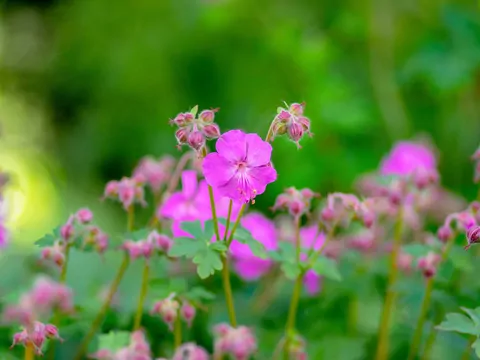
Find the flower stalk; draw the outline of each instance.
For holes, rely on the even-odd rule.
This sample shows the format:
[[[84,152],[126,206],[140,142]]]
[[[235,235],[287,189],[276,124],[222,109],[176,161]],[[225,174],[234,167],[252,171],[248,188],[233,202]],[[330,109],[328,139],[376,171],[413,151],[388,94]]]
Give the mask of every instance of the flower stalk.
[[[174,349],[178,349],[181,346],[182,342],[182,326],[180,314],[177,314],[174,325]]]
[[[144,302],[147,294],[149,278],[150,268],[149,260],[146,258],[143,269],[142,276],[142,280],[139,298],[138,301],[136,313],[134,322],[133,331],[139,330],[140,329],[143,312]]]

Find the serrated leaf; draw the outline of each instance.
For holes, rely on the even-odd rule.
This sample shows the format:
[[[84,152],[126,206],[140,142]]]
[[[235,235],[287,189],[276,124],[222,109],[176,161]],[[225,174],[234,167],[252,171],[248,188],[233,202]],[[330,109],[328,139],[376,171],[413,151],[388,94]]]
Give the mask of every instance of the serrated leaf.
[[[129,240],[135,241],[135,242],[144,240],[147,238],[151,231],[151,229],[145,228],[131,232],[127,233],[124,235],[124,239]]]
[[[117,331],[115,332],[110,332],[106,334],[99,335],[98,340],[98,349],[106,349],[115,352],[122,348],[127,346],[130,341],[130,333],[123,331]]]
[[[199,241],[195,239],[184,237],[180,238],[176,238],[168,254],[172,257],[179,257],[184,256],[188,258],[192,258],[200,251],[208,247],[205,241]]]
[[[263,244],[253,238],[250,232],[242,227],[238,227],[235,232],[234,239],[243,244],[247,244],[254,255],[262,259],[267,259],[268,255],[265,248]]]
[[[204,237],[203,235],[203,231],[202,226],[200,221],[196,221],[192,222],[181,222],[180,227],[195,238],[200,239]]]
[[[48,247],[53,246],[55,242],[58,238],[55,235],[51,234],[46,234],[41,238],[36,241],[35,240],[35,245],[39,246],[40,247]]]
[[[220,241],[216,241],[218,242],[211,243],[209,247],[214,250],[219,252],[223,252],[227,251],[227,247],[225,243],[226,242]]]
[[[477,335],[478,333],[473,322],[466,316],[462,314],[456,313],[450,313],[446,315],[446,319],[440,325],[436,326],[436,330],[447,331],[451,331],[473,335]]]
[[[297,264],[292,262],[284,262],[281,264],[281,268],[284,274],[287,278],[292,280],[297,278],[299,275],[301,270]]]
[[[207,247],[207,248],[200,251],[196,253],[196,254],[193,258],[193,263],[197,264],[197,272],[200,278],[204,279],[214,274],[215,270],[222,270],[223,266],[219,253]]]
[[[429,251],[431,251],[430,247],[425,245],[419,244],[410,244],[402,247],[402,251],[415,257],[422,257],[427,255]]]
[[[206,290],[205,288],[201,287],[194,287],[184,295],[190,300],[199,301],[206,300],[206,301],[215,299],[215,294]]]
[[[342,277],[338,269],[337,263],[333,260],[320,255],[312,266],[312,269],[319,275],[325,276],[327,278],[338,281],[342,280]]]

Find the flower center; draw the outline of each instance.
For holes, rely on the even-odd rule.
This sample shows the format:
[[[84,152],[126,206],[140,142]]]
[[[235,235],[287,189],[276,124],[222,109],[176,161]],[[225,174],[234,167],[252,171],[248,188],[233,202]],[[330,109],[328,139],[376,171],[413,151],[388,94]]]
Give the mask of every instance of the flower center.
[[[237,170],[242,173],[245,173],[247,169],[247,163],[245,161],[241,161],[239,162],[238,162],[237,166]]]

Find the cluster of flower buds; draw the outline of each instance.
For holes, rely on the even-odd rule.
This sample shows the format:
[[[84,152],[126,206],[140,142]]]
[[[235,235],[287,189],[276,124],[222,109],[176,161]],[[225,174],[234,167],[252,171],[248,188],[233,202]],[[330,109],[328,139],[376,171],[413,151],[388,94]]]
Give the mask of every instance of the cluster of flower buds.
[[[433,277],[436,273],[437,272],[437,268],[441,261],[441,256],[433,252],[429,252],[426,256],[419,258],[418,261],[417,265],[419,270],[421,270],[425,278],[429,278]]]
[[[64,285],[42,276],[37,278],[31,290],[21,296],[18,304],[7,306],[4,312],[3,317],[6,322],[18,322],[26,327],[30,326],[38,319],[42,316],[49,316],[55,308],[64,313],[72,313],[74,309],[73,305],[72,292],[70,288]]]
[[[128,252],[131,259],[134,260],[141,257],[148,259],[153,255],[156,250],[164,254],[167,254],[171,247],[173,242],[169,237],[163,234],[159,234],[156,230],[153,230],[147,237],[145,240],[134,241],[132,240],[127,240],[122,244],[121,248]]]
[[[129,178],[125,177],[118,181],[114,180],[107,183],[105,187],[104,194],[104,198],[107,198],[119,201],[123,206],[125,210],[127,210],[136,203],[146,207],[144,191],[145,180],[138,177]]]
[[[129,345],[114,352],[107,349],[101,349],[88,357],[99,360],[152,360],[152,356],[149,343],[147,341],[144,334],[142,330],[139,330],[132,333],[131,332],[130,343]]]
[[[272,209],[273,211],[282,210],[287,210],[292,217],[298,220],[301,216],[309,213],[311,206],[311,200],[315,197],[320,196],[311,190],[307,188],[299,190],[293,187],[285,189],[283,193],[278,196]]]
[[[480,183],[480,146],[472,156],[472,159],[475,163],[474,178],[474,182],[476,183]]]
[[[56,265],[61,268],[63,266],[65,259],[65,245],[58,241],[52,246],[50,247],[44,247],[41,252],[41,258],[44,260],[51,261]]]
[[[321,212],[321,219],[328,224],[340,224],[347,225],[352,219],[357,219],[361,221],[365,227],[370,228],[374,223],[376,219],[375,208],[375,199],[365,199],[364,201],[360,201],[354,194],[333,193],[328,195],[326,205]]]
[[[209,360],[209,354],[203,348],[199,346],[194,343],[186,343],[177,348],[171,360]],[[162,358],[161,358],[155,360],[166,360],[168,359]]]
[[[214,346],[215,354],[221,358],[222,356],[229,355],[236,360],[247,360],[257,351],[257,341],[251,329],[244,326],[239,326],[235,328],[227,324],[219,324],[214,328],[215,338]]]
[[[310,120],[304,116],[303,116],[305,105],[304,103],[294,103],[289,106],[286,103],[286,108],[279,107],[277,110],[277,114],[274,119],[271,125],[271,137],[266,141],[272,141],[277,136],[286,134],[292,141],[296,143],[298,148],[302,147],[298,144],[306,132],[310,136],[314,135],[310,131]]]
[[[178,129],[175,134],[179,146],[186,145],[198,152],[204,147],[207,139],[217,139],[220,135],[220,130],[218,126],[214,121],[215,113],[219,109],[208,110],[204,110],[199,113],[197,118],[198,108],[198,104],[188,112],[178,114],[174,119],[170,120],[170,123],[176,125]]]
[[[375,250],[376,246],[375,241],[375,235],[369,228],[356,234],[348,237],[348,241],[347,244],[348,248],[356,250],[363,253],[370,253]]]
[[[454,238],[458,233],[463,232],[468,233],[470,229],[477,226],[480,222],[480,202],[475,201],[470,204],[466,210],[459,212],[454,213],[447,216],[442,226],[438,229],[437,234],[438,238],[443,242],[446,242]]]
[[[133,178],[137,179],[138,182],[147,184],[154,191],[152,192],[158,193],[162,186],[167,183],[171,176],[171,174],[175,165],[175,159],[172,157],[167,155],[157,160],[155,158],[148,156],[143,158],[135,169],[133,173]]]
[[[155,314],[160,315],[163,320],[168,326],[171,331],[178,316],[187,323],[190,327],[196,314],[196,310],[188,301],[183,301],[181,307],[179,300],[176,299],[176,294],[172,293],[166,298],[155,303],[154,304],[150,314]]]
[[[88,208],[83,208],[78,210],[75,214],[70,216],[67,221],[60,229],[60,234],[63,241],[67,243],[72,240],[75,236],[76,228],[77,225],[86,225],[90,223],[93,219],[93,214]]]
[[[63,341],[59,335],[57,327],[51,324],[44,324],[37,321],[29,326],[24,328],[21,332],[15,333],[13,337],[13,342],[11,348],[17,345],[30,346],[34,348],[34,352],[38,355],[42,356],[42,348],[44,344],[47,339],[54,339],[58,340]]]
[[[303,337],[301,337],[298,333],[294,333],[296,334],[290,335],[290,342],[289,340],[288,347],[289,359],[294,360],[307,360],[306,343],[306,342]]]

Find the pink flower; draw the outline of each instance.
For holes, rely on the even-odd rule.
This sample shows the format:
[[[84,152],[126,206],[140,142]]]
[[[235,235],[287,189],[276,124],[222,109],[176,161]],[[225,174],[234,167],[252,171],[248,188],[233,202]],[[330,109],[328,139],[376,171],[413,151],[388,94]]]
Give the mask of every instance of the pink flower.
[[[125,210],[128,210],[133,204],[138,203],[143,206],[147,205],[144,198],[144,183],[143,179],[137,178],[132,178],[124,177],[119,181],[112,181],[108,182],[105,188],[104,193],[104,198],[110,198],[119,201],[123,206]]]
[[[193,343],[185,343],[178,348],[175,352],[173,356],[172,360],[209,360],[209,356],[207,352],[201,347]]]
[[[311,226],[305,227],[300,230],[301,245],[303,249],[308,251],[313,248],[316,252],[320,250],[325,240],[325,237],[323,233],[319,233],[318,228],[315,224]],[[321,285],[321,277],[313,270],[308,270],[305,275],[304,280],[304,284],[305,288],[310,295],[314,295],[320,291]],[[306,256],[302,256],[300,260],[304,261],[306,260]]]
[[[147,156],[142,159],[134,171],[134,177],[140,177],[151,187],[154,192],[158,192],[160,190],[161,186],[165,184],[169,179],[174,166],[175,162],[174,158],[170,156],[165,156],[157,160],[152,157]]]
[[[428,170],[435,170],[437,165],[435,156],[431,149],[423,144],[407,141],[403,141],[397,143],[387,157],[382,160],[380,171],[382,175],[412,175],[417,170],[421,168]]]
[[[182,306],[180,309],[180,315],[182,319],[186,322],[189,327],[191,327],[194,318],[196,314],[196,309],[191,304],[187,302],[183,302]]]
[[[157,217],[167,218],[179,221],[207,220],[211,215],[207,185],[205,181],[198,182],[196,171],[190,170],[184,170],[181,177],[182,185],[182,190],[174,193],[166,199],[165,203],[158,209]]]
[[[419,258],[417,265],[420,270],[422,270],[423,274],[426,278],[430,278],[436,274],[437,268],[441,260],[441,257],[437,254],[433,252],[429,252],[426,256]]]
[[[303,116],[305,105],[304,103],[293,103],[287,109],[281,108],[277,109],[278,114],[274,119],[271,126],[272,134],[270,141],[274,139],[276,136],[286,134],[292,141],[296,143],[298,148],[300,148],[299,142],[306,132],[310,136],[314,135],[310,131],[310,120],[304,116]]]
[[[283,193],[278,196],[272,209],[273,210],[285,209],[289,211],[290,215],[296,218],[308,213],[310,210],[311,204],[311,200],[319,195],[314,193],[312,190],[306,188],[298,191],[295,187],[291,187],[286,189]]]
[[[472,244],[475,244],[480,242],[480,226],[473,226],[468,230],[466,235],[468,244],[465,247],[466,250],[469,249]]]
[[[203,166],[204,175],[208,184],[217,189],[220,194],[236,201],[244,202],[248,202],[254,199],[258,195],[264,192],[268,184],[276,180],[277,174],[270,162],[272,148],[270,144],[264,141],[256,134],[246,134],[239,130],[233,130],[223,134],[218,140],[216,144],[217,153],[211,153],[204,159]]]
[[[257,351],[257,342],[252,330],[245,326],[240,326],[233,328],[226,324],[220,324],[215,327],[215,342],[214,346],[216,355],[220,356],[225,355],[231,355],[234,360],[246,360]]]
[[[272,261],[269,259],[262,259],[255,256],[248,245],[241,243],[234,239],[229,247],[234,261],[233,265],[235,270],[241,278],[248,281],[255,280],[259,278],[271,269]],[[277,235],[275,225],[269,219],[258,213],[250,213],[241,218],[241,225],[250,232],[253,238],[263,244],[267,250],[274,250],[278,248],[277,239]]]
[[[93,213],[87,208],[83,208],[78,210],[75,216],[78,221],[83,224],[85,224],[91,222],[93,219]]]
[[[55,263],[58,267],[62,267],[65,259],[64,250],[64,246],[57,241],[53,246],[49,247],[44,247],[41,252],[41,258],[44,260],[49,260]]]

